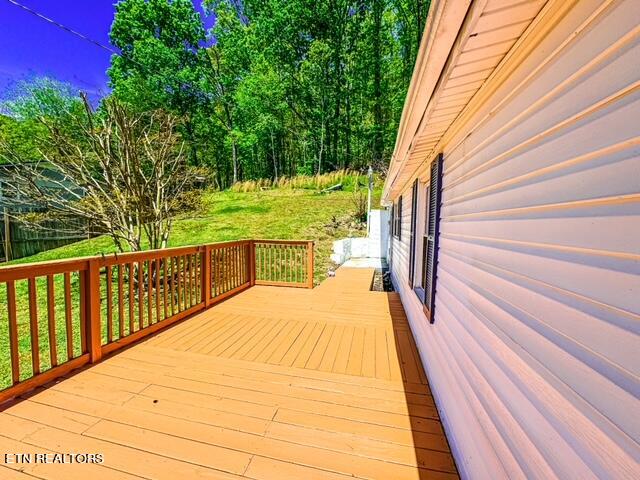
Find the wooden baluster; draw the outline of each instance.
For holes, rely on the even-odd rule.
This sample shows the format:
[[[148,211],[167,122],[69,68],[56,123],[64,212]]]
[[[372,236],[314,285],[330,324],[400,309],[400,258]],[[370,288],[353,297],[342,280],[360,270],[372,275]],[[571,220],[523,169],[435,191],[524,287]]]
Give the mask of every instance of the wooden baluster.
[[[191,306],[197,305],[198,301],[198,284],[197,280],[198,276],[198,269],[197,256],[194,254],[190,254],[192,287],[191,292],[192,299]]]
[[[73,338],[72,315],[71,283],[70,272],[64,272],[64,291],[65,313],[66,341],[67,357],[69,361],[74,357],[73,347]]]
[[[189,282],[189,273],[188,256],[182,256],[183,268],[182,266],[183,278],[183,309],[189,309],[189,297],[190,293]]]
[[[56,334],[55,311],[54,279],[53,275],[47,275],[47,312],[50,359],[50,364],[52,368],[58,365],[57,354],[57,339]]]
[[[228,268],[227,261],[228,263],[227,251],[225,247],[220,250],[221,256],[221,274],[222,276],[221,280],[222,286],[222,292],[220,293],[225,293],[228,289]]]
[[[133,267],[133,261],[127,265],[127,270],[129,273],[128,283],[129,297],[128,305],[129,309],[129,335],[132,335],[135,325],[135,318],[133,310],[134,303],[133,284],[133,279],[135,275]]]
[[[211,298],[215,298],[217,295],[217,282],[218,284],[217,275],[218,270],[217,265],[217,250],[212,247],[210,251],[211,263],[210,267],[211,269]]]
[[[181,256],[176,256],[175,261],[176,259],[176,281],[177,295],[176,312],[179,313],[182,309],[181,305],[182,295],[182,279],[181,260]]]
[[[285,245],[285,279],[287,282],[291,282],[291,246],[287,245],[286,247]]]
[[[307,287],[313,289],[313,284],[314,278],[313,280],[314,270],[314,242],[307,242],[307,264],[308,262],[307,271]]]
[[[118,266],[118,338],[124,337],[124,273],[123,271],[124,267],[123,263]]]
[[[238,247],[234,246],[232,251],[233,253],[232,260],[233,258],[233,268],[234,272],[233,279],[233,283],[232,288],[236,288],[239,284],[239,277],[238,256]]]
[[[250,269],[250,243],[245,243],[243,246],[243,262],[244,270],[243,268],[244,275],[244,279],[243,284],[249,283],[251,278]]]
[[[167,265],[168,259],[164,258],[162,261],[163,269],[163,299],[164,319],[168,318],[169,314],[168,303],[168,270]]]
[[[245,245],[241,244],[236,247],[237,251],[237,257],[238,279],[238,286],[243,285],[245,281],[245,270],[246,272],[245,262],[243,261],[244,255],[244,246]]]
[[[144,267],[144,263],[140,261],[137,262],[138,270],[138,322],[139,330],[142,330],[144,327],[144,281],[143,275],[144,275],[143,269]]]
[[[79,323],[81,347],[81,354],[84,354],[88,352],[86,339],[87,339],[86,329],[87,323],[87,297],[86,299],[87,290],[86,286],[88,273],[85,269],[79,272]]]
[[[101,358],[102,354],[101,345],[101,322],[100,299],[100,269],[97,258],[89,260],[89,267],[84,277],[84,282],[81,282],[81,289],[83,286],[85,290],[86,322],[87,345],[91,363],[98,362]]]
[[[191,255],[187,255],[185,258],[186,266],[186,285],[187,283],[186,291],[187,295],[186,302],[186,309],[190,308],[192,304],[192,262]]]
[[[155,290],[156,322],[159,322],[161,320],[160,305],[160,260],[158,257],[155,261],[155,266],[154,270],[155,278]]]
[[[182,301],[180,309],[181,311],[187,308],[187,292],[188,288],[187,279],[187,265],[186,258],[183,254],[181,257],[181,266],[180,273],[181,271],[182,291]]]
[[[300,249],[299,247],[295,247],[295,282],[300,284],[301,280],[301,275],[300,264],[301,266],[300,257],[301,257],[300,253]]]
[[[200,284],[199,280],[200,276],[199,257],[201,257],[197,254],[192,254],[193,276],[194,288],[193,293],[194,305],[199,304],[200,288]]]
[[[187,261],[188,283],[188,301],[187,308],[190,308],[193,304],[193,267],[192,256],[190,253],[187,257]]]
[[[121,263],[118,267],[118,327],[119,339],[124,337],[124,286],[124,275],[123,269],[126,267]]]
[[[280,249],[278,244],[274,244],[270,247],[272,248],[273,256],[272,266],[273,270],[273,281],[276,282],[280,279]]]
[[[189,255],[183,256],[183,260],[184,286],[183,290],[184,298],[184,309],[189,308],[190,304],[190,268]]]
[[[112,268],[110,265],[106,265],[106,296],[107,306],[107,343],[111,343],[113,340],[113,309],[112,274]]]
[[[203,267],[202,254],[197,252],[194,257],[194,260],[196,264],[196,273],[195,277],[196,283],[196,293],[197,303],[201,303],[204,301],[204,297],[202,294],[203,279],[202,275],[203,271]]]
[[[31,346],[32,363],[33,373],[34,376],[40,373],[39,343],[38,330],[38,324],[37,301],[36,279],[32,277],[28,279],[28,290],[29,302],[30,324]]]
[[[209,303],[211,292],[211,262],[210,260],[211,250],[209,246],[205,246],[201,254],[200,265],[201,263],[200,271],[201,279],[200,283],[201,285],[201,302],[203,302],[206,307]]]
[[[229,247],[229,290],[233,290],[236,285],[236,266],[235,251],[235,247]]]
[[[171,287],[170,292],[171,296],[170,305],[171,315],[173,316],[175,313],[175,305],[176,287],[175,264],[175,260],[174,256],[169,258],[171,272],[170,277],[171,280],[170,285]]]
[[[18,331],[16,307],[16,293],[15,282],[12,280],[7,282],[7,298],[9,330],[9,341],[11,362],[12,378],[12,383],[17,384],[20,379],[19,350],[18,349]]]
[[[153,262],[150,260],[145,262],[147,271],[147,309],[148,325],[151,325],[153,322]]]

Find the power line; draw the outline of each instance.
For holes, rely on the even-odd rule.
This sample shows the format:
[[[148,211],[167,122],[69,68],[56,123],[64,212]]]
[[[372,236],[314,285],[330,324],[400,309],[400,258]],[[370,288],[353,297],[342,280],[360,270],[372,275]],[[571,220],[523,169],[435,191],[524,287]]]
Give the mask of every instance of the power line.
[[[41,19],[59,28],[101,48],[117,55],[121,55],[119,52],[108,46],[66,26],[34,10],[14,0],[7,0],[8,2]]]

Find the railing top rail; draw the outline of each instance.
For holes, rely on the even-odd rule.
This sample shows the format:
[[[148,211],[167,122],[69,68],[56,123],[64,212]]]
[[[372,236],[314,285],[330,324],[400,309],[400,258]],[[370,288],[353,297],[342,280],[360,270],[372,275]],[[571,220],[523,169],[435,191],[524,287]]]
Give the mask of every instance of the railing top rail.
[[[242,240],[237,240],[231,241],[221,242],[206,244],[205,247],[213,248],[217,249],[221,248],[230,247],[247,244],[253,241],[253,240],[244,239]]]
[[[252,241],[256,243],[263,244],[275,244],[298,245],[306,245],[310,243],[314,243],[314,241],[308,240],[289,240],[269,239],[257,239]]]
[[[114,254],[91,258],[97,260],[100,266],[110,266],[135,262],[139,262],[176,256],[192,254],[202,252],[204,249],[204,245],[199,245],[197,246],[190,246],[176,247],[136,252],[129,252]]]
[[[182,246],[136,252],[115,253],[104,255],[88,256],[26,263],[4,266],[0,266],[0,282],[20,280],[38,276],[87,270],[89,261],[97,261],[100,267],[154,259],[202,252],[206,247],[215,248],[238,245],[248,242],[252,240],[237,240],[233,241],[211,243],[200,245]]]
[[[22,280],[29,278],[69,272],[82,271],[88,270],[89,266],[89,260],[93,257],[77,258],[20,264],[0,267],[0,282],[4,282]]]
[[[21,280],[38,276],[88,270],[89,261],[96,261],[100,267],[116,265],[181,255],[185,255],[202,252],[205,248],[216,249],[241,245],[251,242],[266,245],[282,245],[303,246],[315,242],[308,240],[260,239],[253,240],[243,239],[231,241],[211,243],[200,245],[183,246],[137,252],[116,253],[105,255],[101,255],[28,263],[5,266],[0,266],[0,282]]]

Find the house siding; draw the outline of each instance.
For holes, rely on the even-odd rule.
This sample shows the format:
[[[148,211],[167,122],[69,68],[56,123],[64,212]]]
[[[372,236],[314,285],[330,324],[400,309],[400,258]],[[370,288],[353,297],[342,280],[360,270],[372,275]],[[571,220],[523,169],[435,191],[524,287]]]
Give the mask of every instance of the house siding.
[[[434,326],[428,324],[416,296],[407,285],[411,184],[403,192],[403,241],[393,240],[392,274],[404,304],[462,475],[467,478],[640,478],[640,152],[640,9],[636,0],[613,2],[579,1],[444,147],[444,169]]]

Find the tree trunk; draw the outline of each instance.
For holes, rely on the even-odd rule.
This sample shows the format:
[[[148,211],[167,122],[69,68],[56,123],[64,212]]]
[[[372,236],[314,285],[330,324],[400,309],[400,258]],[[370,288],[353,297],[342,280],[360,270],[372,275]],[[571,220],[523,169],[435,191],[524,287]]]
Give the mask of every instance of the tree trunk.
[[[233,184],[237,183],[238,181],[238,162],[237,143],[235,139],[236,138],[232,138],[232,150],[233,172]]]
[[[383,140],[382,88],[381,83],[381,59],[382,55],[381,48],[381,36],[383,9],[382,4],[382,0],[374,0],[373,5],[374,27],[373,31],[374,83],[374,89],[373,93],[374,99],[374,127],[373,150],[373,162],[377,164],[381,162],[382,158]]]

